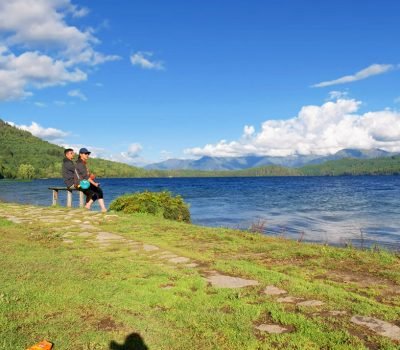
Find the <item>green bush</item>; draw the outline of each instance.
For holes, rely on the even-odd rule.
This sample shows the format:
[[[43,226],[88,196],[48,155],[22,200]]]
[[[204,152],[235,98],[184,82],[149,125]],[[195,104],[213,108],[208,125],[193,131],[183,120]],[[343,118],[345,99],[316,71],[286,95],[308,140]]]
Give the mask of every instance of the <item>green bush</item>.
[[[147,213],[173,220],[190,223],[190,214],[188,205],[183,200],[181,196],[173,197],[170,192],[166,191],[160,192],[152,192],[146,191],[140,193],[126,194],[115,199],[110,205],[110,210],[120,211],[127,213]]]

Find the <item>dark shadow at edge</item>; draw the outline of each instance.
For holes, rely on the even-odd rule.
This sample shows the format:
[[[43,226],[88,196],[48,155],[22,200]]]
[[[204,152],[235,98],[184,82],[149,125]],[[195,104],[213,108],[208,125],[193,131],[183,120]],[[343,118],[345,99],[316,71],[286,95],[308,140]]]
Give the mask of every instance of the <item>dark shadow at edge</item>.
[[[144,343],[144,341],[140,335],[139,333],[133,333],[129,334],[126,338],[124,344],[119,344],[114,341],[111,341],[109,347],[110,350],[149,350],[148,346]]]

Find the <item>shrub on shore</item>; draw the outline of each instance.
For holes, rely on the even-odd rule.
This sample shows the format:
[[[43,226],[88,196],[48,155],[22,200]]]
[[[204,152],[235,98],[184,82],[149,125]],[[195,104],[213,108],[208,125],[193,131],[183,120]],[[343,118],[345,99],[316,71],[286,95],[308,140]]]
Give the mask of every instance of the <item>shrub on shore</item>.
[[[185,203],[181,196],[178,195],[174,197],[169,191],[153,192],[145,191],[145,192],[126,194],[115,199],[110,205],[110,210],[120,211],[126,213],[147,213],[163,217],[167,219],[190,223],[190,214],[188,204]]]

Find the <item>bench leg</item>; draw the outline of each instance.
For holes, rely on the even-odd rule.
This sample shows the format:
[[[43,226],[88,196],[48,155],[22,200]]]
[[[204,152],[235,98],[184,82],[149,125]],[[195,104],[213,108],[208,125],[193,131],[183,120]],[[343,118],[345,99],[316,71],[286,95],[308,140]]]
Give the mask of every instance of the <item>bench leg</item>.
[[[67,194],[67,207],[70,208],[72,207],[72,191],[69,191],[68,189]]]
[[[52,204],[53,206],[57,205],[58,201],[58,190],[53,190],[52,193],[53,193]]]
[[[79,207],[82,208],[83,208],[84,204],[84,193],[80,191],[79,192]]]

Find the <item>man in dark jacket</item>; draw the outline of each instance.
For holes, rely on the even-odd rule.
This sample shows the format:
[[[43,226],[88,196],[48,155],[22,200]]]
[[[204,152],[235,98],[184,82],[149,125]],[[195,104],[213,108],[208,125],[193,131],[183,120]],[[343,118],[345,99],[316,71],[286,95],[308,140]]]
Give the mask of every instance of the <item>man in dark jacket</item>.
[[[69,148],[64,150],[64,156],[62,168],[62,174],[64,182],[68,188],[73,188],[75,184],[75,165],[73,161],[73,158],[75,154],[73,150],[74,149]]]

